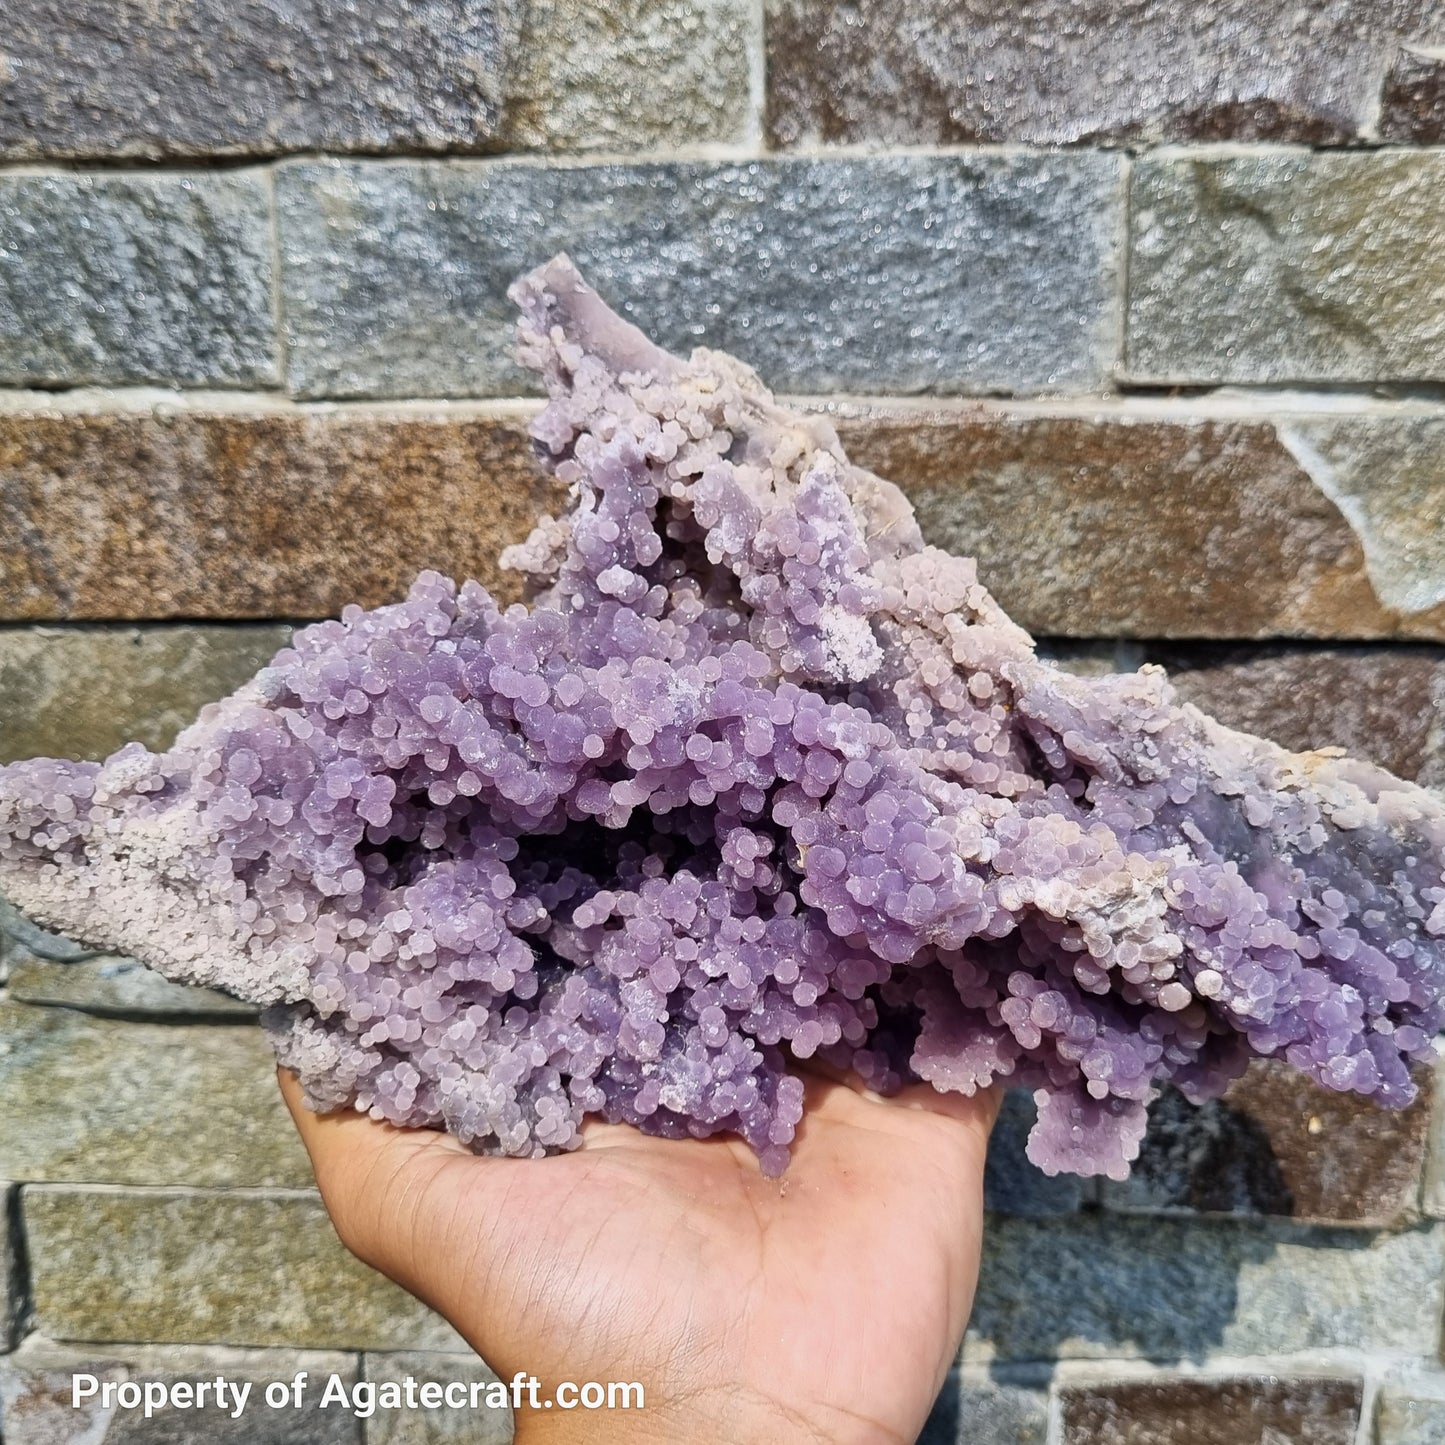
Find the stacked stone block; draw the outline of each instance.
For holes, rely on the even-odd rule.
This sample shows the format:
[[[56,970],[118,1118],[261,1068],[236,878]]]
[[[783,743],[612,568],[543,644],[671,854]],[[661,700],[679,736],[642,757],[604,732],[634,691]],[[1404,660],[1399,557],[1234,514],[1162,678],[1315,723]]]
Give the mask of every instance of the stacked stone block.
[[[974,555],[997,597],[1066,666],[1099,672],[1162,663],[1187,701],[1296,748],[1340,745],[1432,786],[1445,786],[1445,25],[1432,0],[986,5],[979,0],[526,0],[122,6],[10,0],[0,32],[0,761],[40,753],[100,758],[131,737],[161,748],[197,709],[247,678],[301,621],[397,598],[421,567],[477,578],[511,599],[495,554],[562,497],[534,468],[525,429],[536,400],[509,355],[508,281],[565,247],[613,302],[671,346],[731,348],[783,394],[832,418],[855,458],[905,486],[932,541]],[[1044,1178],[1022,1158],[1032,1101],[1009,1098],[990,1159],[985,1271],[968,1341],[922,1438],[933,1445],[1437,1445],[1445,1440],[1445,1097],[1425,1072],[1416,1106],[1389,1116],[1261,1062],[1213,1106],[1158,1099],[1140,1167],[1126,1185]],[[44,934],[0,908],[0,1428],[7,1445],[184,1441],[187,1423],[71,1411],[68,1382],[78,1368],[118,1381],[224,1370],[239,1378],[470,1378],[483,1369],[442,1321],[345,1255],[326,1222],[250,1010]],[[307,1411],[205,1421],[216,1441],[407,1444],[509,1438],[510,1418]]]

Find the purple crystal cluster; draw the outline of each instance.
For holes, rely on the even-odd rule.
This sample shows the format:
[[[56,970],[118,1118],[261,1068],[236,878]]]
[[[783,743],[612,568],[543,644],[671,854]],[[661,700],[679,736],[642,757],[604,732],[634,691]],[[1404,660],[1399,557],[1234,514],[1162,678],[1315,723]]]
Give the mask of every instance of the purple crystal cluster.
[[[1333,753],[1291,754],[1176,705],[1160,671],[1086,680],[1045,663],[978,582],[973,563],[926,545],[900,492],[849,463],[826,419],[788,414],[737,361],[704,350],[681,362],[614,316],[562,258],[517,283],[522,357],[543,375],[551,399],[532,427],[540,458],[572,486],[573,506],[503,558],[527,575],[531,603],[501,610],[479,585],[423,574],[405,602],[309,627],[243,690],[207,710],[163,756],[131,745],[100,765],[41,760],[0,769],[0,888],[42,923],[270,1006],[267,1027],[316,1108],[348,1104],[399,1124],[443,1126],[479,1149],[527,1156],[573,1146],[589,1112],[670,1137],[736,1131],[778,1172],[803,1110],[793,1060],[818,1057],[886,1091],[913,1079],[968,1093],[1002,1080],[1038,1091],[1030,1157],[1046,1170],[1123,1176],[1136,1153],[1152,1091],[1166,1080],[1197,1101],[1219,1093],[1253,1055],[1283,1056],[1326,1086],[1403,1105],[1445,1014],[1445,805],[1421,790]]]

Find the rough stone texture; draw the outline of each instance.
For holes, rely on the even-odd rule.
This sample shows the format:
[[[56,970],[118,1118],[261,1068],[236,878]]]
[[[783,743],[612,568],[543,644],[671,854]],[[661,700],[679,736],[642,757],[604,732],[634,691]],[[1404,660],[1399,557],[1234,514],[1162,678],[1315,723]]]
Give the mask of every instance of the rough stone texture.
[[[514,277],[559,250],[567,250],[603,296],[672,350],[706,344],[734,351],[777,387],[826,391],[852,387],[885,392],[1066,389],[1098,385],[1113,363],[1118,338],[1114,294],[1122,180],[1114,155],[991,155],[559,168],[493,163],[289,163],[277,174],[291,386],[301,396],[511,395],[532,387],[511,355],[513,310],[504,293]]]
[[[1445,421],[1436,414],[1367,411],[1344,418],[1082,408],[1073,404],[989,403],[943,406],[882,403],[831,408],[854,459],[905,486],[932,541],[979,557],[983,578],[1020,623],[1043,636],[1248,637],[1445,637],[1445,600],[1404,612],[1379,599],[1423,603],[1445,596],[1445,556],[1435,530],[1410,523],[1436,507]],[[0,403],[0,616],[37,619],[318,616],[399,598],[422,567],[478,578],[506,598],[516,597],[516,575],[497,572],[496,549],[527,534],[538,512],[559,506],[563,495],[532,463],[524,408],[458,402],[329,408],[248,401],[132,401],[121,413],[82,393],[66,402],[24,392]],[[59,647],[0,631],[0,754],[22,754],[31,744],[11,740],[49,729],[96,754],[125,732],[169,729],[182,706],[266,651],[279,629],[142,632],[139,669],[111,714],[99,690],[120,672],[134,633],[75,632]]]
[[[1061,1445],[1262,1445],[1266,1442],[1306,1442],[1310,1445],[1355,1445],[1364,1389],[1360,1380],[1339,1378],[1285,1378],[1263,1375],[1228,1379],[1190,1378],[1122,1381],[1061,1390]]]
[[[394,412],[264,409],[195,411],[165,406],[135,412],[67,411],[34,397],[0,405],[0,615],[11,618],[319,617],[356,602],[366,606],[401,599],[418,571],[437,566],[479,580],[506,599],[516,596],[516,574],[500,574],[495,563],[500,546],[526,537],[540,512],[559,506],[564,491],[532,462],[523,413],[469,416],[438,405]]]
[[[7,1103],[0,1121],[0,1176],[11,1180],[113,1184],[307,1187],[311,1181],[310,1167],[275,1087],[274,1062],[257,1029],[244,1026],[164,1025],[117,1022],[62,1009],[0,1003],[0,1095]]]
[[[971,1359],[1027,1360],[1137,1356],[1157,1360],[1340,1348],[1432,1356],[1438,1344],[1444,1235],[1441,1225],[1377,1235],[1280,1225],[1085,1214],[1034,1222],[996,1217],[985,1236],[983,1272],[964,1353]]]
[[[53,1338],[101,1343],[142,1339],[157,1343],[210,1343],[314,1349],[463,1350],[459,1336],[415,1299],[347,1254],[336,1238],[317,1195],[298,1192],[123,1190],[36,1184],[23,1190],[22,1210],[29,1247],[36,1327]]]
[[[1366,757],[1401,777],[1435,787],[1445,783],[1445,651],[1429,647],[1365,648],[1255,648],[1221,645],[1155,646],[1141,650],[1141,658],[1164,665],[1179,695],[1233,728],[1269,737],[1295,751],[1338,745],[1351,755]]]
[[[758,10],[746,0],[532,0],[517,9],[517,31],[507,75],[502,138],[507,149],[672,148],[702,143],[723,144],[744,142],[754,129],[751,70],[762,43]]]
[[[1437,153],[1281,153],[1144,157],[1133,170],[1126,368],[1134,378],[1156,382],[1252,382],[1437,381],[1445,378],[1445,255],[1438,242],[1445,224],[1445,156]]]
[[[929,541],[978,558],[981,578],[1015,619],[1037,634],[1210,637],[1445,635],[1445,603],[1404,614],[1382,603],[1371,586],[1366,550],[1345,516],[1282,443],[1275,422],[1245,414],[1055,412],[1000,403],[951,408],[903,407],[839,408],[838,430],[855,461],[899,483],[911,497]],[[1418,438],[1424,471],[1435,437],[1420,417],[1374,416],[1357,419],[1356,436],[1374,435],[1381,449],[1401,446],[1399,430]]]
[[[1436,1375],[1387,1384],[1379,1394],[1375,1419],[1376,1445],[1445,1445],[1445,1380]]]
[[[270,180],[263,172],[19,173],[0,176],[0,385],[53,385],[158,383],[194,386],[265,386],[278,380]]]
[[[1428,523],[1445,515],[1445,422],[1431,418],[1405,418],[1392,427],[1345,416],[1288,419],[1278,426],[1278,438],[1325,495],[1335,502],[1361,541],[1372,586],[1384,604],[1404,612],[1424,611],[1445,602],[1445,528]],[[1440,298],[1445,302],[1445,267],[1442,263]],[[1437,239],[1445,234],[1445,209]],[[1445,315],[1438,317],[1445,337]]]
[[[328,0],[289,0],[267,4],[196,0],[184,5],[110,5],[101,0],[9,0],[3,44],[6,84],[0,90],[0,152],[13,158],[262,154],[303,148],[336,150],[433,149],[486,145],[500,130],[505,35],[496,0],[427,0],[402,7],[337,5]]]
[[[37,926],[4,899],[0,897],[0,936],[12,949],[22,949],[44,960],[66,963],[82,961],[96,956],[93,949]]]
[[[950,1374],[915,1445],[1045,1445],[1048,1422],[1049,1371],[1007,1370],[991,1372],[969,1365]]]
[[[1431,1113],[1432,1078],[1428,1070],[1419,1070],[1422,1095],[1407,1111],[1387,1113],[1354,1096],[1323,1090],[1283,1061],[1257,1060],[1221,1099],[1196,1108],[1171,1089],[1151,1106],[1149,1131],[1129,1181],[1105,1184],[1102,1198],[1111,1207],[1125,1209],[1176,1209],[1292,1217],[1304,1220],[1377,1226],[1393,1223],[1415,1211]]]
[[[450,1410],[444,1406],[433,1410],[399,1411],[378,1411],[367,1424],[367,1445],[508,1445],[514,1435],[511,1409]],[[409,1375],[420,1385],[426,1381],[449,1382],[496,1381],[496,1374],[474,1354],[401,1353],[397,1354],[366,1354],[362,1360],[362,1377],[371,1382],[402,1381]]]
[[[1006,1094],[989,1146],[984,1183],[986,1209],[991,1212],[1031,1218],[1044,1218],[1075,1212],[1086,1199],[1093,1199],[1093,1183],[1070,1173],[1049,1177],[1025,1157],[1026,1138],[1038,1115],[1030,1091],[1014,1089]]]
[[[1389,141],[1421,145],[1438,144],[1445,140],[1445,46],[1403,47],[1383,88],[1379,127],[1382,138]]]
[[[740,0],[528,0],[420,0],[404,6],[338,5],[329,0],[228,4],[223,0],[117,8],[100,0],[12,0],[0,54],[0,154],[11,159],[273,155],[300,150],[380,152],[476,152],[522,148],[625,147],[742,141],[750,128],[751,55],[761,43],[755,11]]]
[[[362,1445],[364,1427],[351,1413],[333,1405],[322,1411],[318,1405],[328,1377],[335,1373],[349,1389],[358,1376],[356,1357],[339,1353],[133,1346],[90,1351],[62,1346],[38,1336],[30,1338],[16,1354],[0,1361],[0,1411],[3,1415],[6,1445],[193,1445],[202,1440],[220,1445]],[[103,1381],[197,1382],[223,1376],[227,1381],[252,1385],[240,1417],[209,1402],[202,1408],[160,1410],[146,1421],[143,1409],[103,1408],[98,1397],[77,1409],[72,1406],[72,1383],[77,1373],[88,1373]],[[264,1386],[273,1381],[293,1381],[300,1370],[309,1376],[301,1407],[268,1408],[264,1399]]]
[[[818,5],[809,0],[768,0],[768,122],[778,145],[824,142],[956,143],[1010,141],[1044,144],[1109,139],[1277,139],[1327,144],[1370,136],[1384,78],[1400,42],[1445,38],[1445,29],[1433,0],[1333,0],[1293,7],[1224,0],[1202,7],[1143,6],[1111,0],[1038,0],[1002,7],[977,0],[865,0],[845,7]]]
[[[10,960],[9,995],[13,1002],[62,1007],[106,1017],[176,1019],[213,1022],[238,1022],[258,1017],[256,1007],[215,991],[172,983],[133,959],[102,955],[71,963],[55,963],[16,946]]]
[[[41,755],[101,761],[129,740],[140,741],[153,750],[168,749],[179,729],[191,722],[201,707],[227,695],[256,672],[287,641],[291,629],[281,626],[195,626],[179,628],[0,629],[0,763]]]
[[[100,1381],[119,1381],[127,1375],[124,1367],[113,1361],[64,1350],[32,1334],[17,1353],[0,1359],[0,1425],[13,1445],[102,1445],[115,1410],[106,1410],[96,1401],[75,1408],[72,1404],[73,1375],[80,1370],[96,1375]]]

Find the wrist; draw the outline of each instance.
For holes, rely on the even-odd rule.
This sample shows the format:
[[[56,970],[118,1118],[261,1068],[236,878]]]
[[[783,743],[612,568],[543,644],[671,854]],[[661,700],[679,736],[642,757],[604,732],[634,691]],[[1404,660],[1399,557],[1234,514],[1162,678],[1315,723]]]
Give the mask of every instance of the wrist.
[[[736,1386],[703,1390],[683,1404],[671,1402],[641,1410],[574,1410],[559,1415],[556,1409],[523,1408],[515,1412],[513,1445],[676,1445],[680,1440],[692,1445],[776,1445],[781,1439],[808,1445],[899,1445],[898,1438],[853,1416],[823,1423],[827,1410],[795,1412]]]
[[[706,1445],[715,1437],[697,1431],[702,1428],[698,1422],[687,1423],[659,1412],[637,1411],[579,1411],[558,1416],[555,1410],[543,1412],[525,1408],[514,1413],[513,1445],[674,1445],[679,1439]]]

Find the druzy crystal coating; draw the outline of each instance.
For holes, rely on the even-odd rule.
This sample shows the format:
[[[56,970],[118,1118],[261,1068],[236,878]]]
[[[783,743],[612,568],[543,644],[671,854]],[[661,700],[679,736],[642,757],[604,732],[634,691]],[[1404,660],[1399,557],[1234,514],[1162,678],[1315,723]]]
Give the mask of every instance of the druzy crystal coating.
[[[349,1104],[400,1125],[443,1126],[480,1150],[526,1156],[574,1146],[587,1113],[669,1136],[739,1133],[777,1173],[803,1113],[796,1061],[817,1057],[885,1091],[916,1080],[967,1093],[1001,1082],[1034,1088],[1040,1111],[1028,1152],[1043,1169],[1123,1177],[1136,1153],[1152,1091],[1167,1081],[1196,1101],[1218,1094],[1253,1055],[1282,1056],[1326,1086],[1402,1105],[1441,1025],[1445,962],[1445,805],[1428,793],[1333,752],[1291,754],[1176,704],[1162,672],[1081,679],[1044,662],[979,582],[973,563],[925,544],[901,492],[849,463],[828,420],[784,411],[744,366],[716,352],[675,359],[613,315],[562,257],[517,284],[521,356],[544,377],[550,400],[532,427],[539,458],[572,487],[572,507],[503,558],[526,575],[530,602],[500,609],[482,587],[424,573],[405,602],[306,628],[249,685],[203,714],[164,755],[130,745],[101,765],[41,760],[0,768],[0,889],[41,923],[268,1006],[267,1029],[317,1109]]]

